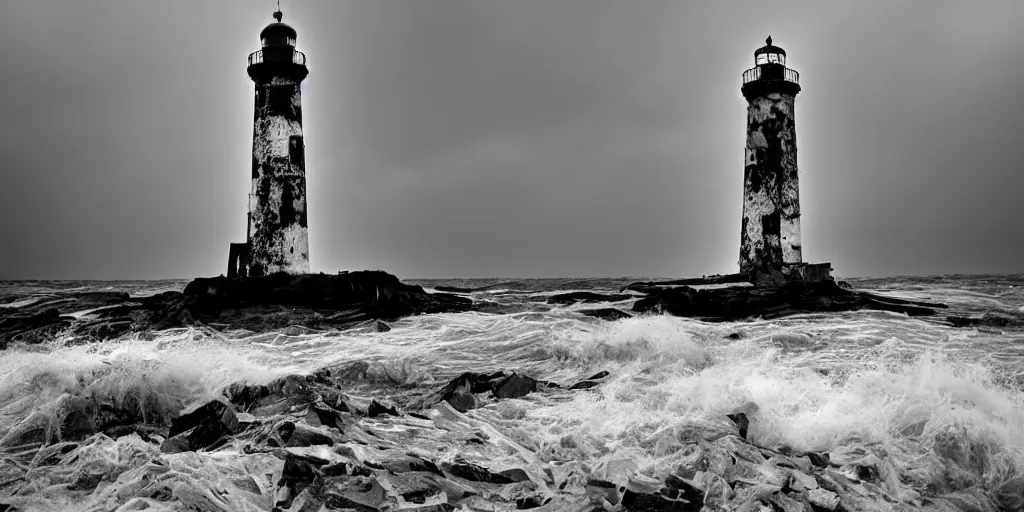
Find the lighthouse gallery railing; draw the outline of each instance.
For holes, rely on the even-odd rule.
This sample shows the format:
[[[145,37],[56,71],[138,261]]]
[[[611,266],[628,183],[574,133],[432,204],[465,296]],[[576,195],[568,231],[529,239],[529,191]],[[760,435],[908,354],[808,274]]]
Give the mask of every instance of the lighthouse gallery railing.
[[[263,49],[250,54],[248,57],[248,65],[251,66],[257,64],[265,63]],[[306,58],[303,53],[297,50],[293,50],[292,55],[292,64],[306,65]],[[271,62],[279,62],[281,61],[275,56],[268,61]]]
[[[764,77],[765,80],[782,80],[794,83],[799,83],[799,73],[795,70],[788,68],[783,68],[783,73],[779,76],[770,76],[776,73],[766,73]],[[742,76],[744,84],[757,80],[762,79],[762,72],[763,66],[758,66],[745,71]]]

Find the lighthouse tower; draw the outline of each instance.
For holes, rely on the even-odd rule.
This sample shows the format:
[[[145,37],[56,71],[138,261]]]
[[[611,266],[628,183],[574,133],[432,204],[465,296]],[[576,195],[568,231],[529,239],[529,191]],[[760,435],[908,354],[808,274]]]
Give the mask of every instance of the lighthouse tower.
[[[305,166],[300,85],[308,73],[304,54],[295,49],[297,34],[293,28],[282,22],[283,14],[280,10],[274,13],[275,22],[264,28],[260,34],[262,48],[248,56],[248,74],[255,84],[254,126],[253,131],[251,189],[249,200],[247,243],[244,247],[232,247],[229,277],[236,273],[258,276],[281,272],[300,274],[310,272],[307,220]]]
[[[743,210],[739,266],[741,273],[760,275],[803,275],[807,267],[802,262],[797,154],[794,105],[796,96],[801,90],[798,73],[786,66],[786,52],[781,48],[773,45],[769,35],[764,46],[754,52],[755,66],[743,73],[742,93],[748,102],[744,176]]]

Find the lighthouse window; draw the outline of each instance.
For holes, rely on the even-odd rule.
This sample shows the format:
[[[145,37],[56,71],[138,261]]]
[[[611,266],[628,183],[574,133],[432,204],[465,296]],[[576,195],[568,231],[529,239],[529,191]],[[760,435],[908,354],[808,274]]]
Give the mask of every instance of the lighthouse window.
[[[301,136],[291,136],[289,140],[289,157],[291,165],[300,166],[304,166],[304,161],[303,140]]]
[[[756,61],[756,65],[762,65],[770,63],[775,64],[780,64],[785,65],[785,56],[775,53],[768,53],[766,54],[758,54]]]

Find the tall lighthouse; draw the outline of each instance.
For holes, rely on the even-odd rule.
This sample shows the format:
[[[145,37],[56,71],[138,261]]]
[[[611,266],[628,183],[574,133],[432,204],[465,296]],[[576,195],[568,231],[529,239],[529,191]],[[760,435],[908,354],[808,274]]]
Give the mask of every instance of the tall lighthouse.
[[[796,96],[801,90],[798,73],[786,66],[786,52],[781,48],[773,45],[769,35],[764,46],[754,51],[755,67],[743,72],[741,92],[748,102],[744,174],[743,209],[739,266],[742,273],[761,275],[804,275],[808,269],[803,263],[800,230],[800,210],[794,104]]]
[[[251,189],[249,200],[247,242],[244,247],[233,246],[228,277],[236,273],[258,276],[281,272],[292,274],[301,274],[310,272],[307,218],[305,166],[300,85],[308,74],[304,54],[296,49],[297,32],[282,21],[283,13],[279,10],[273,14],[276,21],[265,27],[260,34],[262,48],[248,56],[248,74],[255,84],[254,124],[253,131]]]

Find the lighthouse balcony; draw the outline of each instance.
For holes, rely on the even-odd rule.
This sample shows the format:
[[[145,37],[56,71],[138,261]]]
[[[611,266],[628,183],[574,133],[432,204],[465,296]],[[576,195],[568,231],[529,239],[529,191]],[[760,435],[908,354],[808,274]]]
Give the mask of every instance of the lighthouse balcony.
[[[249,55],[247,72],[253,80],[260,83],[270,81],[282,77],[300,81],[308,75],[308,70],[306,66],[306,58],[304,54],[290,47],[283,47],[279,48],[265,48]]]
[[[248,66],[265,63],[288,63],[302,65],[306,65],[306,56],[300,51],[289,48],[282,52],[276,49],[272,50],[261,50],[251,53],[248,57]]]
[[[780,65],[772,65],[762,65],[746,70],[742,76],[744,84],[760,80],[773,80],[790,82],[795,84],[799,84],[799,74],[796,70]]]

